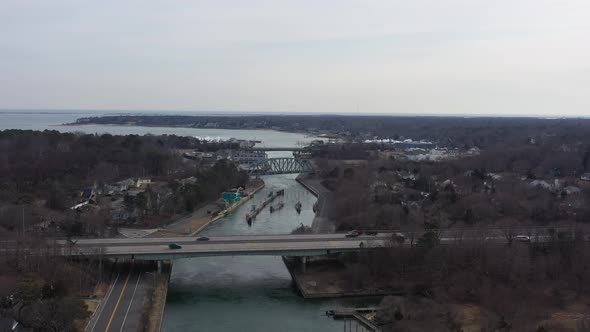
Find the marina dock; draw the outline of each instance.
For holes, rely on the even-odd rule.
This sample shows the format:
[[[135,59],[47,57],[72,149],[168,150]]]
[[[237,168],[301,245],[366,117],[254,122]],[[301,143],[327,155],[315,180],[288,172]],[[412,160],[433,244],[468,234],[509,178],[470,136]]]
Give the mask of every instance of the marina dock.
[[[327,311],[326,315],[333,317],[335,319],[340,319],[345,321],[350,320],[354,320],[358,322],[365,329],[369,331],[375,332],[379,332],[382,330],[372,322],[372,321],[365,317],[365,314],[369,313],[373,313],[379,310],[379,308],[356,308],[346,309],[342,308],[342,309]],[[349,324],[349,330],[352,331],[352,324]],[[345,332],[346,330],[346,322],[345,325]],[[358,325],[356,330],[358,331]]]
[[[246,215],[246,219],[249,223],[250,222],[268,205],[278,197],[280,196],[284,196],[284,189],[281,189],[276,192],[272,193],[261,203],[257,206],[254,207],[253,210]]]

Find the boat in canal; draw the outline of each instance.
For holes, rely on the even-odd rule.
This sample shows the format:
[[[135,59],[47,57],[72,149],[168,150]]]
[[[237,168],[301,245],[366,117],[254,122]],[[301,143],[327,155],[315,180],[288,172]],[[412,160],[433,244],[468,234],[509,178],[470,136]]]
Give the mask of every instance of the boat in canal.
[[[299,201],[295,204],[295,208],[297,212],[297,213],[301,213],[302,205],[300,201]]]
[[[284,203],[282,201],[277,204],[278,205],[272,206],[270,208],[270,213],[272,213],[281,209],[284,207]]]

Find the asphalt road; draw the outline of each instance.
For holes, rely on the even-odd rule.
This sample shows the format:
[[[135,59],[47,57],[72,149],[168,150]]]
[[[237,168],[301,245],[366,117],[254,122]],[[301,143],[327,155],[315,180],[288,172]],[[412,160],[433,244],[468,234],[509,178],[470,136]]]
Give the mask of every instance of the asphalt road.
[[[197,244],[226,243],[263,242],[267,243],[276,242],[308,242],[337,240],[354,241],[356,238],[349,238],[345,237],[345,233],[333,233],[329,234],[302,234],[294,235],[290,234],[274,235],[253,235],[231,236],[224,236],[210,237],[208,241],[197,241],[198,237],[183,237],[153,238],[106,238],[73,240],[73,247],[102,247],[125,246],[166,245],[171,243],[184,244]],[[374,236],[362,236],[362,238],[385,239],[390,237],[392,233],[379,233]],[[67,240],[60,240],[56,242],[61,245],[68,245]]]
[[[86,332],[120,332],[125,331],[134,332],[138,330],[144,308],[144,304],[147,298],[151,283],[153,282],[153,277],[142,264],[135,263],[117,264],[118,269],[115,275],[115,279],[101,303],[96,313],[86,328]]]
[[[379,233],[375,235],[363,235],[356,237],[345,237],[344,233],[336,234],[277,235],[235,236],[212,237],[207,241],[200,241],[193,237],[149,238],[141,238],[125,239],[121,238],[107,239],[81,239],[70,245],[65,240],[59,243],[63,245],[64,254],[71,255],[96,255],[126,257],[132,258],[161,259],[168,256],[177,258],[193,256],[228,255],[260,254],[267,255],[306,255],[308,251],[311,256],[316,252],[329,250],[333,252],[355,250],[360,248],[383,247],[391,245],[392,233]],[[486,230],[463,230],[443,231],[439,233],[440,245],[470,242],[508,243],[508,236],[500,229],[488,229]],[[547,234],[532,232],[530,228],[517,231],[513,230],[512,235],[530,235],[530,242],[545,242],[552,239]],[[421,233],[414,233],[402,232],[406,240],[396,245],[410,246],[415,245]],[[177,249],[171,249],[167,246],[174,242],[182,247]]]
[[[289,251],[298,251],[293,255],[305,255],[305,251],[332,250],[336,253],[338,249],[344,250],[359,249],[361,241],[366,248],[388,246],[391,242],[393,232],[382,232],[375,235],[365,235],[349,238],[343,233],[262,235],[232,236],[210,237],[208,241],[200,241],[195,237],[143,238],[115,238],[60,240],[53,242],[62,247],[62,255],[106,256],[128,258],[142,258],[133,255],[143,255],[150,259],[149,254],[158,255],[157,259],[178,254],[194,254],[194,256],[257,254],[276,255],[290,255]],[[555,240],[548,233],[548,228],[532,227],[533,228],[495,229],[461,229],[443,230],[438,232],[441,245],[448,244],[472,242],[507,243],[510,236],[524,235],[530,237],[530,242],[537,243]],[[422,232],[398,232],[404,235],[406,240],[398,245],[410,246],[415,245]],[[4,241],[0,251],[18,250],[17,244],[13,241]],[[573,239],[574,235],[572,228],[555,228],[567,235],[566,241]],[[179,249],[168,249],[170,243],[175,243],[183,247]],[[590,237],[585,240],[590,241]]]
[[[318,251],[324,251],[329,250],[334,252],[360,249],[362,241],[364,247],[386,247],[390,241],[386,238],[372,236],[368,237],[346,238],[342,235],[335,239],[298,239],[255,241],[249,241],[240,239],[236,241],[219,241],[213,238],[211,240],[202,242],[196,241],[185,243],[178,241],[162,243],[145,243],[137,242],[113,245],[106,244],[88,245],[74,245],[63,249],[63,255],[75,255],[94,256],[101,255],[105,257],[125,257],[130,258],[159,259],[219,255],[246,255],[250,254],[267,255],[304,255],[308,253],[312,255]],[[182,248],[170,249],[168,243],[178,243]]]

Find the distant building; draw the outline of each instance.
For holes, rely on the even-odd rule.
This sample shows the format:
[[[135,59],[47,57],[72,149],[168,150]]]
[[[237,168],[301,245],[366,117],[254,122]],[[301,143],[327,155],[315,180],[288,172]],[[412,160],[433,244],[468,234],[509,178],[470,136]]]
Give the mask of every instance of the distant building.
[[[103,193],[106,195],[112,195],[117,194],[128,191],[130,187],[136,186],[136,182],[132,179],[127,179],[115,183],[113,184],[105,185]]]
[[[57,224],[53,221],[49,219],[34,225],[32,227],[38,231],[46,231],[50,229],[50,228],[54,228],[56,225]],[[1,329],[0,329],[1,332],[3,330]]]
[[[263,160],[267,158],[267,154],[263,151],[253,151],[255,150],[249,151],[240,150],[235,152],[231,155],[231,159],[240,165],[248,165],[256,163]]]
[[[223,192],[222,195],[223,200],[227,202],[230,206],[231,205],[241,200],[241,195],[237,192]]]
[[[314,140],[310,142],[311,147],[312,146],[323,145],[324,143],[324,141],[322,140]]]
[[[407,171],[398,172],[400,171],[397,172],[398,177],[399,177],[403,180],[409,180],[414,181],[417,179],[415,174],[411,173]]]
[[[94,199],[96,195],[94,189],[90,188],[87,188],[82,191],[80,195],[82,201],[88,201]]]
[[[136,183],[136,187],[140,188],[141,187],[147,186],[147,185],[151,184],[151,179],[138,179]]]
[[[529,185],[532,187],[538,188],[542,188],[553,192],[558,192],[562,189],[563,185],[558,179],[555,179],[553,184],[543,180],[536,180],[532,181]]]
[[[466,155],[479,155],[481,151],[478,147],[474,147],[470,148],[470,149],[466,151]]]
[[[194,152],[184,152],[183,155],[183,157],[190,160],[194,160],[198,159],[196,153]]]
[[[487,173],[486,176],[487,177],[493,180],[502,180],[502,176],[498,174],[492,173]]]
[[[573,186],[568,186],[563,189],[564,194],[571,195],[577,194],[581,192],[581,189],[577,187]]]
[[[184,186],[184,185],[191,184],[196,184],[198,181],[196,177],[194,176],[192,176],[190,177],[178,180],[179,183]]]
[[[429,149],[433,148],[434,144],[432,142],[424,141],[420,141],[404,140],[402,144],[406,149],[413,149],[417,148],[424,149]]]
[[[133,211],[128,210],[124,203],[124,202],[123,198],[119,200],[111,203],[111,219],[116,222],[126,222],[131,220],[135,218],[135,212]]]
[[[547,182],[543,180],[534,180],[529,184],[531,187],[547,189],[548,190],[552,190],[553,186]]]

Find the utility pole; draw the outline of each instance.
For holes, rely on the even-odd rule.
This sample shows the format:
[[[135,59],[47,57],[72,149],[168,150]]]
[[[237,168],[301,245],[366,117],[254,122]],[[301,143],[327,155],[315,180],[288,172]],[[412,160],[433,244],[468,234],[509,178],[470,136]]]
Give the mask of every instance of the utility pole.
[[[24,205],[22,208],[22,223],[23,239],[25,235],[25,222],[24,209]]]
[[[99,282],[102,282],[103,263],[102,262],[103,248],[100,248],[99,251],[99,268],[98,266],[99,272]]]

